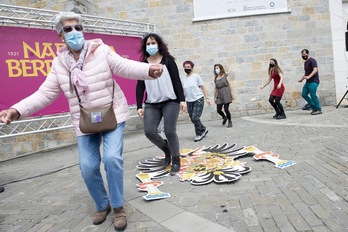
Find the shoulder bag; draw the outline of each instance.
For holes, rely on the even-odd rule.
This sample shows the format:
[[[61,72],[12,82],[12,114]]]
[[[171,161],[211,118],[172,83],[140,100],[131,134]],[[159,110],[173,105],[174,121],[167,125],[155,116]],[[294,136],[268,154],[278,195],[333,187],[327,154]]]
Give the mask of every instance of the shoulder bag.
[[[117,122],[113,107],[114,90],[115,84],[113,79],[113,84],[112,99],[111,104],[108,106],[98,108],[88,109],[84,108],[81,104],[81,101],[79,96],[75,84],[74,87],[79,103],[80,109],[80,114],[79,127],[82,133],[99,133],[109,131],[115,129],[117,126]]]

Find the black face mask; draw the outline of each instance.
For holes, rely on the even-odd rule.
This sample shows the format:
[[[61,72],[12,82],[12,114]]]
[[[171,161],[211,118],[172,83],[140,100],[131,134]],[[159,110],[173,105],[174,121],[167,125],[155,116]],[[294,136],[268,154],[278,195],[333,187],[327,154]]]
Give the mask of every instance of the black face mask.
[[[269,65],[271,68],[275,67],[275,64],[271,64]]]
[[[309,58],[307,57],[309,56],[306,55],[302,56],[303,61],[304,60],[307,60]]]
[[[184,70],[187,74],[191,73],[192,70],[190,69],[184,69]]]

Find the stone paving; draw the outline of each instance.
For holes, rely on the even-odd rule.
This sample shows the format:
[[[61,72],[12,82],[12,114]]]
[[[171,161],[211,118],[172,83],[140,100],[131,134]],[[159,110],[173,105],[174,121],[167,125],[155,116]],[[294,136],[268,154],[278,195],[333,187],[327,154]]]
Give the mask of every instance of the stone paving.
[[[288,111],[286,120],[276,120],[272,118],[273,114],[266,114],[233,119],[233,129],[221,125],[221,121],[209,121],[204,123],[209,129],[208,136],[199,142],[193,142],[194,134],[193,124],[177,125],[181,148],[194,148],[202,145],[209,146],[226,142],[230,144],[237,143],[237,147],[254,146],[264,151],[271,151],[280,155],[280,159],[296,161],[296,165],[283,169],[275,168],[272,162],[254,160],[251,156],[240,159],[253,169],[234,183],[217,184],[213,183],[202,186],[195,186],[187,182],[180,182],[178,176],[169,176],[161,179],[165,184],[158,189],[171,194],[170,198],[148,202],[143,199],[145,193],[137,191],[136,184],[141,182],[134,177],[139,171],[135,168],[139,161],[161,154],[159,150],[148,141],[141,131],[126,135],[124,143],[125,175],[125,203],[128,219],[127,231],[233,231],[241,232],[254,231],[311,231],[315,232],[330,231],[348,231],[348,108],[341,107],[325,106],[322,115],[312,116],[309,111],[298,110]],[[93,225],[91,221],[95,208],[80,176],[76,145],[63,148],[37,153],[21,158],[0,162],[0,184],[6,188],[0,195],[0,231],[50,231],[114,231],[111,213],[104,223],[98,226]]]

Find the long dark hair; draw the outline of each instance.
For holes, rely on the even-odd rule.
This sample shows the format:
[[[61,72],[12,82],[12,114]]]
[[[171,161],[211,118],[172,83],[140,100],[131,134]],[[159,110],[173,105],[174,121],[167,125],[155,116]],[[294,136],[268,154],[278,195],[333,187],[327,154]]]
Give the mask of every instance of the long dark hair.
[[[157,34],[153,33],[149,33],[144,36],[142,40],[142,43],[140,51],[141,53],[141,60],[143,61],[147,59],[150,55],[146,52],[146,45],[148,38],[152,38],[155,39],[158,45],[158,49],[160,54],[164,57],[168,57],[174,59],[175,59],[169,52],[166,42],[162,39],[162,37]]]
[[[214,64],[213,73],[214,71],[215,78],[213,79],[216,79],[218,75],[215,73],[215,68],[218,67],[219,67],[220,71],[220,73],[223,77],[224,74],[226,74],[224,69],[222,65],[220,64]]]
[[[271,60],[275,63],[274,70],[273,70],[276,74],[280,75],[278,74],[283,72],[282,71],[278,64],[277,60],[273,58],[269,59]],[[271,75],[271,68],[269,65],[268,74]]]

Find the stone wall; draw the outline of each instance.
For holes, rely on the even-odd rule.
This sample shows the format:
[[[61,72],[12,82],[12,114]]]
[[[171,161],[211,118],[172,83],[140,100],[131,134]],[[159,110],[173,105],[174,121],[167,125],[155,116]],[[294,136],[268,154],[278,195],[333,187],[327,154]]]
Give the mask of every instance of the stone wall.
[[[167,42],[171,52],[175,57],[181,73],[183,76],[182,62],[190,58],[195,64],[195,71],[202,76],[212,98],[213,92],[213,65],[218,62],[223,65],[233,80],[235,99],[231,107],[234,116],[252,115],[272,111],[268,99],[273,83],[263,90],[259,88],[268,79],[267,70],[270,58],[276,58],[284,73],[286,90],[283,100],[286,108],[302,107],[305,103],[301,96],[301,92],[303,84],[296,81],[303,75],[303,62],[299,53],[304,47],[310,51],[310,55],[318,61],[321,83],[318,89],[318,94],[323,105],[332,105],[336,103],[335,87],[333,67],[333,57],[329,5],[327,0],[290,1],[288,6],[291,12],[287,13],[212,20],[193,22],[193,1],[183,0],[140,1],[134,0],[118,0],[100,1],[98,14],[108,17],[115,17],[119,19],[130,20],[155,24],[157,33],[161,35]],[[206,113],[210,113],[212,118],[216,117],[215,109],[206,107]]]
[[[48,132],[17,136],[6,138],[2,138],[0,141],[0,161],[11,159],[26,155],[40,151],[49,149],[58,148],[56,147],[71,145],[76,143],[75,132],[71,129],[65,129],[61,130],[54,131]]]
[[[301,91],[303,84],[296,81],[303,75],[303,62],[299,53],[304,47],[310,51],[310,55],[316,59],[319,65],[321,83],[318,89],[318,94],[323,105],[332,105],[336,103],[335,80],[333,64],[333,41],[331,33],[329,0],[288,1],[290,13],[209,20],[196,22],[192,21],[193,17],[193,0],[187,0],[100,0],[92,1],[82,0],[64,1],[50,0],[46,1],[30,0],[0,0],[0,3],[62,11],[74,11],[80,13],[155,24],[157,33],[161,35],[167,41],[170,51],[175,57],[181,75],[184,75],[182,64],[185,60],[192,60],[195,64],[195,72],[201,75],[209,92],[211,100],[213,95],[213,65],[220,62],[232,78],[233,82],[235,99],[231,106],[232,116],[235,117],[272,112],[268,99],[273,83],[263,90],[259,88],[268,78],[267,71],[270,58],[276,58],[284,74],[286,91],[282,100],[286,110],[303,106],[305,102],[301,97]],[[4,147],[16,155],[34,151],[38,148],[48,148],[72,142],[72,133],[57,132],[48,133],[8,139],[14,145]],[[202,120],[218,119],[214,105],[205,108]],[[126,130],[134,130],[142,128],[141,121],[134,122],[130,121]],[[8,157],[8,153],[1,152],[4,158]],[[187,116],[183,115],[183,120],[187,120]]]
[[[74,129],[64,129],[53,131],[44,132],[25,135],[16,136],[5,138],[0,139],[0,162],[6,160],[13,159],[22,156],[29,155],[36,152],[45,150],[50,149],[55,149],[59,147],[66,146],[75,145],[77,141]],[[138,117],[131,117],[126,123],[125,130],[125,134],[132,132],[143,133],[143,121]],[[189,122],[188,114],[180,113],[178,123],[180,124]]]
[[[273,83],[263,90],[259,88],[268,79],[267,70],[270,58],[276,58],[284,73],[286,90],[283,99],[286,109],[300,107],[305,104],[301,96],[301,91],[303,84],[296,81],[303,75],[303,62],[299,53],[304,47],[310,51],[310,55],[318,61],[321,83],[318,89],[318,94],[323,105],[332,105],[336,103],[335,81],[333,62],[333,45],[330,20],[330,9],[328,0],[288,1],[288,7],[292,12],[276,14],[210,20],[193,22],[193,0],[150,0],[146,1],[140,0],[97,0],[92,2],[87,0],[69,1],[58,1],[54,0],[44,1],[12,0],[10,4],[56,10],[73,10],[87,14],[133,21],[155,24],[157,33],[163,36],[169,46],[170,51],[175,57],[181,75],[184,75],[182,64],[185,60],[192,60],[195,64],[195,72],[201,75],[209,91],[210,99],[213,95],[213,65],[220,62],[225,68],[233,81],[235,100],[231,106],[234,117],[238,116],[258,114],[272,111],[268,99]],[[218,117],[213,106],[206,107],[204,116],[208,119],[214,119]],[[6,2],[4,0],[0,0],[1,4]]]
[[[50,10],[57,11],[73,11],[80,14],[84,14],[97,15],[98,13],[98,7],[95,3],[94,1],[84,0],[0,0],[0,4],[13,5],[24,7],[25,7]]]

